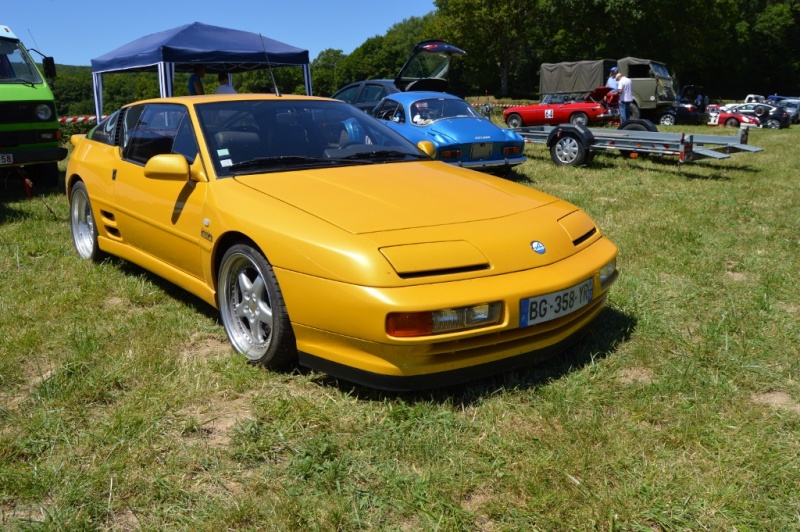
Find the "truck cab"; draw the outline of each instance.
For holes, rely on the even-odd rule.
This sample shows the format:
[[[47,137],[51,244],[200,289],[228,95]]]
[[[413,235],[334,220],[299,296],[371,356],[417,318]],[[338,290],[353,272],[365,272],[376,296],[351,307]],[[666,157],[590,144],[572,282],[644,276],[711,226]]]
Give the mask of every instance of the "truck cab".
[[[634,101],[631,110],[631,118],[650,118],[659,116],[672,107],[676,106],[676,96],[673,80],[665,64],[654,60],[626,57],[618,61],[618,66],[621,73],[631,79],[631,84]]]
[[[44,77],[21,41],[8,26],[0,25],[0,175],[17,172],[42,188],[51,188],[57,186],[59,177],[58,162],[67,156],[67,149],[61,146],[61,134],[52,91],[46,79],[55,77],[55,65],[52,56],[43,59]]]

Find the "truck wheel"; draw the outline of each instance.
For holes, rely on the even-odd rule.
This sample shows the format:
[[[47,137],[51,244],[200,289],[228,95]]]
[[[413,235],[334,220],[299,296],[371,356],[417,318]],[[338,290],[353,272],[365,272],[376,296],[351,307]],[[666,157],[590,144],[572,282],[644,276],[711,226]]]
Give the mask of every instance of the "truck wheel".
[[[34,184],[34,186],[44,189],[50,189],[58,187],[59,177],[58,162],[49,162],[40,164],[28,165],[24,166],[25,172]]]
[[[577,125],[587,125],[589,121],[587,114],[581,112],[577,112],[570,116],[569,123]]]
[[[507,117],[506,122],[509,128],[517,128],[522,127],[523,123],[520,115],[516,114],[512,114]]]
[[[565,134],[550,147],[551,159],[556,165],[563,166],[577,166],[585,163],[587,159],[587,155],[586,150],[579,140],[574,136],[569,134]]]

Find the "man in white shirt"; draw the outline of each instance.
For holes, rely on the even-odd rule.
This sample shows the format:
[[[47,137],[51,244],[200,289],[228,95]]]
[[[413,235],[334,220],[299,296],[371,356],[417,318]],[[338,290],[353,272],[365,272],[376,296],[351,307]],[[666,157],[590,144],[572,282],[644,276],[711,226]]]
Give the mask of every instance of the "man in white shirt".
[[[216,94],[237,94],[236,90],[229,84],[229,75],[226,73],[219,73],[218,76],[219,85],[216,90]]]
[[[616,78],[618,85],[620,115],[621,123],[623,123],[630,118],[630,106],[633,101],[632,90],[632,84],[630,79],[620,73],[617,73]]]

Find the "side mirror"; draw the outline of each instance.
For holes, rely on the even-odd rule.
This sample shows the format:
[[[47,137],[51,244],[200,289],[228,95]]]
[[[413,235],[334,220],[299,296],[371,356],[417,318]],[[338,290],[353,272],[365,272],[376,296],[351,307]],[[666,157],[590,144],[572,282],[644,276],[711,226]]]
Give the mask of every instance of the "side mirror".
[[[432,142],[428,141],[420,141],[416,146],[432,158],[435,158],[436,151],[435,147]]]
[[[52,79],[56,77],[56,69],[54,59],[53,57],[44,57],[42,62],[44,71],[45,77],[49,79]]]
[[[190,171],[188,162],[184,156],[179,154],[163,154],[151,157],[147,162],[144,168],[144,175],[148,178],[166,180],[175,180],[186,181],[190,179]]]

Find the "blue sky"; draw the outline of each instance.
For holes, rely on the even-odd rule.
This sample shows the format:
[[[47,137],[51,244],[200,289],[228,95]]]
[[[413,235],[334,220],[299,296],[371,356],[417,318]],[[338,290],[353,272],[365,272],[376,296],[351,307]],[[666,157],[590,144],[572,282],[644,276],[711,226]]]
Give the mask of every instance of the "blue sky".
[[[277,2],[270,0],[136,0],[129,2],[86,0],[2,0],[0,11],[0,24],[9,26],[28,48],[35,48],[44,54],[53,56],[57,64],[89,66],[91,60],[140,37],[193,22],[198,22],[258,33],[266,37],[308,50],[312,61],[323,49],[339,49],[348,54],[370,37],[384,34],[393,25],[413,16],[420,17],[436,9],[432,0],[350,0],[343,2],[300,0]]]

